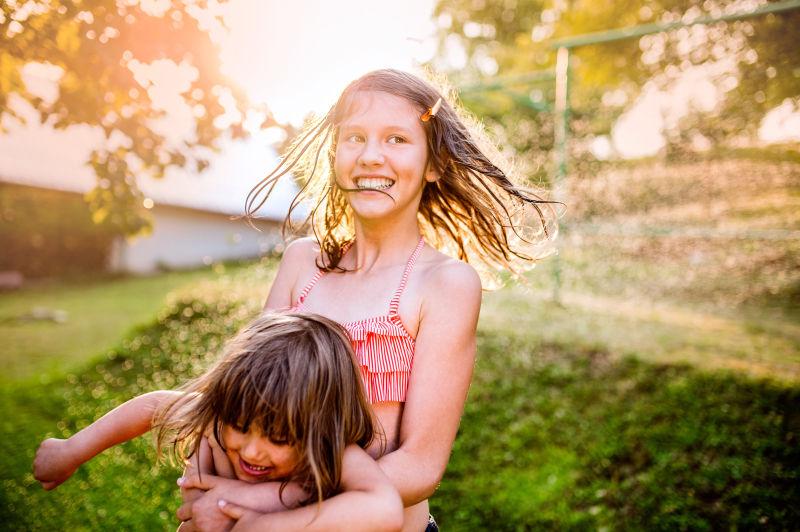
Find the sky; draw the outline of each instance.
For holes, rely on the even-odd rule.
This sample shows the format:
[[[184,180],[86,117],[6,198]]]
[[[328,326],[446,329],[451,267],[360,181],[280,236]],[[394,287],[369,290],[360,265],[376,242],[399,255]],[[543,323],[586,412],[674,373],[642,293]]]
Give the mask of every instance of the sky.
[[[431,58],[435,50],[433,35],[435,30],[432,20],[433,0],[406,0],[402,2],[385,2],[370,0],[319,0],[315,1],[233,0],[228,4],[225,19],[231,31],[222,41],[222,60],[225,73],[238,82],[254,102],[267,104],[277,119],[298,124],[307,113],[327,110],[348,82],[371,70],[390,67],[408,70]]]

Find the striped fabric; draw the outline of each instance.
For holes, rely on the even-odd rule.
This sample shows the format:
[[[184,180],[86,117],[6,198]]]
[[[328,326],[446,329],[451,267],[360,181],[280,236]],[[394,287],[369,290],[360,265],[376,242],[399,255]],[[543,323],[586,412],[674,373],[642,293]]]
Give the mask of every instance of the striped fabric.
[[[421,237],[418,245],[408,260],[401,281],[390,302],[388,314],[341,324],[349,334],[360,369],[367,397],[371,404],[385,402],[404,402],[413,361],[415,342],[402,323],[398,313],[400,298],[405,288],[410,273],[425,243]],[[304,302],[311,290],[323,275],[323,271],[319,270],[303,290],[292,310],[305,311]]]

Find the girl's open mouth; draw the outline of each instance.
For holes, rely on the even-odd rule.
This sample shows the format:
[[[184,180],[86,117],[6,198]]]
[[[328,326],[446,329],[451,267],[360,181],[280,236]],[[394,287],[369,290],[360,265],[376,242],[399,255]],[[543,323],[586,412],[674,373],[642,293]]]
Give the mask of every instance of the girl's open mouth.
[[[244,460],[240,457],[239,462],[241,469],[246,473],[252,476],[261,476],[270,474],[274,468],[271,466],[261,466],[249,463]]]
[[[394,180],[383,177],[358,177],[354,179],[356,188],[370,190],[385,190],[389,188],[394,184]]]

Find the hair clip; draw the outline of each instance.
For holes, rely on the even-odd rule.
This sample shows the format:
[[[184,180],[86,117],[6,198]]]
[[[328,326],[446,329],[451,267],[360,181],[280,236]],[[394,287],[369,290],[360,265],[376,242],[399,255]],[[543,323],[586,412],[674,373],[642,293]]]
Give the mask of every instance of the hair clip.
[[[429,121],[433,116],[434,118],[441,107],[442,103],[442,98],[440,97],[432,107],[428,108],[422,116],[420,117],[421,121],[425,122]]]

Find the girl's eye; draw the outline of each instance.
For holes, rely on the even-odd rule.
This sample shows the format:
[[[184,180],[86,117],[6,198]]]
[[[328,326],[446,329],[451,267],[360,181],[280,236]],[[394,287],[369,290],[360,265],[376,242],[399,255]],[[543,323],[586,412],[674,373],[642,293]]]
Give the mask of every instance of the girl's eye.
[[[358,134],[351,134],[346,137],[347,142],[354,142],[358,143],[359,142],[363,142],[364,139],[362,135]]]
[[[407,142],[405,141],[407,140],[402,137],[397,135],[392,135],[394,136],[389,137],[388,142],[392,144],[399,144]]]

